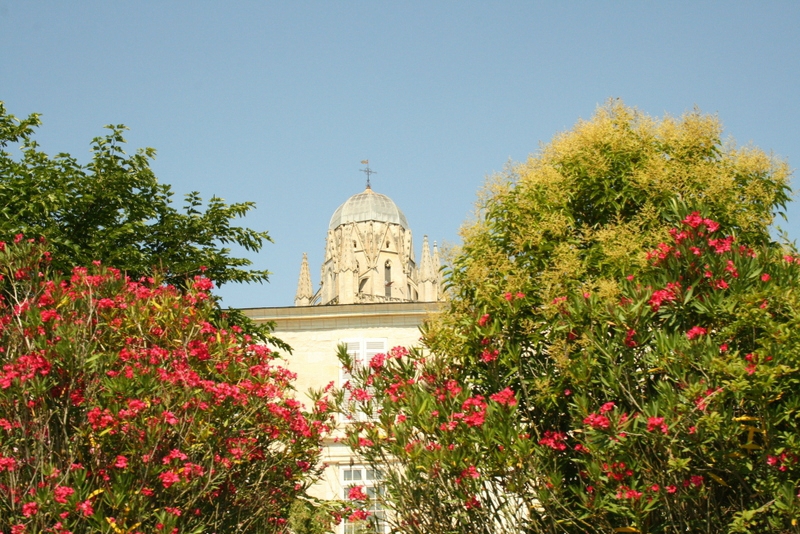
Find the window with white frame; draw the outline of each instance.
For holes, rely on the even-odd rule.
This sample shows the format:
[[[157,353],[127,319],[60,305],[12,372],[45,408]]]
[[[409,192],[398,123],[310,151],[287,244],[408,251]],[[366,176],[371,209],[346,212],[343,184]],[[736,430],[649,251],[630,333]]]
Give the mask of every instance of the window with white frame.
[[[387,350],[387,338],[355,338],[353,339],[345,339],[340,342],[347,347],[347,352],[351,359],[353,370],[368,366],[372,358],[378,354],[385,354]],[[362,411],[354,409],[349,417],[344,415],[342,420],[360,420],[362,421],[370,419],[373,415],[366,414]],[[351,373],[342,367],[340,377],[340,386],[342,386],[351,379]],[[353,409],[357,405],[353,402]]]
[[[373,533],[384,534],[389,532],[389,526],[386,520],[386,512],[383,506],[382,501],[384,490],[380,483],[382,476],[380,471],[369,467],[355,465],[345,466],[340,468],[343,499],[348,501],[350,489],[362,485],[362,490],[368,497],[365,508],[370,514],[368,521],[352,522],[345,519],[341,530],[342,534],[360,534]]]

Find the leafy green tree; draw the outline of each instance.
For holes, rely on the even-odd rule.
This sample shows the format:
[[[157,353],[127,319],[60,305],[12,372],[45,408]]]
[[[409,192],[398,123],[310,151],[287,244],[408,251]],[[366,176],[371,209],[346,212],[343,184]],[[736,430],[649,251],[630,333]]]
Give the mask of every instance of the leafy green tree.
[[[397,353],[353,372],[354,380],[338,393],[341,411],[365,413],[349,427],[348,441],[370,462],[386,469],[387,500],[400,532],[795,532],[800,518],[797,372],[798,268],[796,256],[771,241],[768,227],[788,200],[788,166],[757,149],[722,142],[719,120],[693,111],[679,119],[655,120],[614,101],[490,184],[476,221],[464,229],[464,245],[447,276],[452,298],[448,307],[424,331],[424,352]]]
[[[209,323],[216,308],[209,293],[211,281],[198,275],[181,291],[153,280],[134,281],[102,263],[74,268],[69,276],[62,276],[50,268],[51,253],[40,242],[18,238],[15,243],[0,243],[0,532],[17,534],[46,532],[165,533],[244,532],[285,533],[291,506],[318,476],[320,446],[331,425],[327,401],[319,396],[308,411],[294,397],[293,374],[281,366],[278,354],[253,340],[234,325]]]
[[[231,282],[265,282],[268,277],[268,271],[252,269],[250,260],[233,256],[228,246],[235,245],[256,253],[270,239],[268,234],[232,224],[233,220],[243,216],[255,206],[252,202],[229,204],[214,196],[205,204],[197,192],[187,194],[183,211],[173,207],[171,186],[159,183],[149,165],[156,151],[148,147],[128,156],[124,151],[123,125],[108,126],[109,133],[92,141],[92,160],[84,165],[68,154],[61,153],[51,157],[41,151],[34,138],[35,130],[41,123],[37,113],[21,120],[8,113],[0,101],[0,238],[8,240],[17,234],[45,237],[52,250],[54,267],[68,273],[76,265],[87,265],[96,259],[119,268],[135,279],[158,271],[169,284],[182,285],[201,273],[219,285]],[[7,149],[18,146],[22,157],[16,158]]]

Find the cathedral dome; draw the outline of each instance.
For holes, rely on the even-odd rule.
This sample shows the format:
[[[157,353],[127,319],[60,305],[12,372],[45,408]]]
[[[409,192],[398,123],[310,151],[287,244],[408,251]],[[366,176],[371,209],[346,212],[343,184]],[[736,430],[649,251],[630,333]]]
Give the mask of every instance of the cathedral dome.
[[[367,188],[364,192],[354,195],[337,208],[330,220],[329,229],[332,230],[343,224],[354,222],[371,221],[384,222],[401,225],[404,229],[409,229],[406,217],[403,213],[390,198]]]

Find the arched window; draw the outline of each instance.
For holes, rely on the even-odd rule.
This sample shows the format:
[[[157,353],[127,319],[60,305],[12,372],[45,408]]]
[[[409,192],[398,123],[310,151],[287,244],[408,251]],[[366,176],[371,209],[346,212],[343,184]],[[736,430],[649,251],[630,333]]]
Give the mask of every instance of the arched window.
[[[389,299],[391,296],[392,279],[391,274],[391,261],[387,260],[385,264],[385,296]]]

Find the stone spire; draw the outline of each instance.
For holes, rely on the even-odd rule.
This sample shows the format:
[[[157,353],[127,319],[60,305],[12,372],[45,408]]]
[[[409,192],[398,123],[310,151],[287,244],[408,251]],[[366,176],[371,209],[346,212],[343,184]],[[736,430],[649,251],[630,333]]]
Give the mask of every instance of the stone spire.
[[[295,301],[295,306],[305,306],[310,305],[313,297],[313,293],[310,272],[308,264],[307,254],[303,252],[303,256]]]
[[[424,282],[429,281],[434,279],[433,265],[427,235],[423,236],[422,252],[422,256],[420,270],[420,281]]]
[[[429,302],[437,300],[435,285],[435,273],[427,236],[423,236],[423,240],[421,264],[419,274],[419,280],[418,284],[419,290],[419,300]]]
[[[344,226],[343,237],[341,247],[341,258],[339,263],[337,272],[338,294],[338,304],[350,304],[355,302],[355,298],[357,286],[357,277],[356,266],[357,262],[354,252],[355,244],[353,232],[354,228],[353,224]]]

